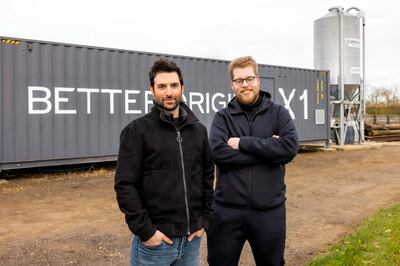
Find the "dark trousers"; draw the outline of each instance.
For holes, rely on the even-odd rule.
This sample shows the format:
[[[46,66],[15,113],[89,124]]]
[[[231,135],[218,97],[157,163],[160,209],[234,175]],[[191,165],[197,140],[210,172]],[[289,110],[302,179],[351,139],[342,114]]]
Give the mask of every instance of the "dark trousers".
[[[212,266],[234,266],[238,265],[241,252],[245,241],[248,240],[252,250],[255,261],[258,266],[275,265],[285,265],[284,255],[286,232],[286,213],[285,204],[267,210],[242,209],[223,207],[214,203],[214,220],[207,234],[208,256],[208,263]]]

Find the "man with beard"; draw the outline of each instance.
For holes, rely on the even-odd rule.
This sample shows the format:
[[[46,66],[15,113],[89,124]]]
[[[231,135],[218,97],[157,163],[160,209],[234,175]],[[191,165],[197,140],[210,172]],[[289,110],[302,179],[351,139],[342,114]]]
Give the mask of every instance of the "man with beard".
[[[199,254],[200,238],[208,228],[211,218],[211,205],[213,189],[213,180],[214,168],[211,157],[206,129],[199,121],[188,107],[181,101],[184,88],[184,84],[180,68],[174,62],[164,59],[160,59],[152,65],[149,75],[150,79],[150,89],[153,96],[154,105],[151,112],[140,118],[133,121],[124,128],[121,134],[115,181],[115,189],[119,206],[125,217],[129,228],[135,236],[132,243],[131,254],[131,265],[199,265]]]
[[[245,240],[249,242],[257,265],[284,265],[284,256],[286,225],[285,196],[285,164],[291,161],[298,152],[298,137],[292,120],[287,110],[281,106],[273,103],[270,94],[260,90],[260,82],[257,64],[251,56],[234,59],[229,66],[229,72],[231,80],[231,87],[235,95],[226,108],[220,110],[214,117],[210,131],[210,141],[213,159],[217,167],[217,180],[213,203],[214,213],[214,219],[208,232],[208,261],[211,266],[223,266],[237,265]]]

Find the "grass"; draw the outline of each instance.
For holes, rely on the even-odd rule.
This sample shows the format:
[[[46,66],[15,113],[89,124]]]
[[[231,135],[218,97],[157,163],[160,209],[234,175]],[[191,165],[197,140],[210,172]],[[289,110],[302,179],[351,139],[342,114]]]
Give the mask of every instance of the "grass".
[[[355,232],[330,248],[328,252],[317,257],[310,261],[307,265],[311,266],[322,265],[337,266],[369,265],[400,266],[400,203],[387,209],[381,209],[364,224],[357,228]]]

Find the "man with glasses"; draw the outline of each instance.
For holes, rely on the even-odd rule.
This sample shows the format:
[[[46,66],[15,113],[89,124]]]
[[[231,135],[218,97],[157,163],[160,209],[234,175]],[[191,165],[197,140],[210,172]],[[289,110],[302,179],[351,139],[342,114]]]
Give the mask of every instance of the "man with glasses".
[[[234,92],[235,96],[226,108],[220,110],[214,117],[210,131],[210,141],[213,158],[217,167],[217,180],[213,203],[214,211],[214,218],[208,233],[208,261],[211,266],[230,265],[237,265],[245,240],[249,242],[257,265],[284,265],[284,254],[286,230],[285,187],[284,179],[285,171],[285,164],[291,161],[298,152],[298,139],[294,124],[287,110],[283,107],[272,102],[269,92],[260,91],[260,82],[257,63],[249,56],[234,59],[229,66],[229,72],[231,80],[231,87]]]

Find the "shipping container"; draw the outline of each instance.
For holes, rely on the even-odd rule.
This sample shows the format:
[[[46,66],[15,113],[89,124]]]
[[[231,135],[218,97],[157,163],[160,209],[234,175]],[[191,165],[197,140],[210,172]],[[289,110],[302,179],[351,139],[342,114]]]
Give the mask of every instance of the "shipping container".
[[[184,100],[204,124],[209,127],[216,111],[224,107],[233,98],[227,68],[230,61],[97,47],[4,37],[1,37],[0,62],[0,134],[0,170],[30,167],[59,165],[116,160],[119,144],[120,130],[131,121],[149,112],[153,104],[149,88],[148,73],[150,65],[158,58],[163,57],[176,61],[182,70],[185,86]],[[259,68],[262,90],[270,92],[274,101],[285,106],[291,114],[302,142],[329,142],[330,133],[329,102],[329,73],[324,71],[259,64]]]

